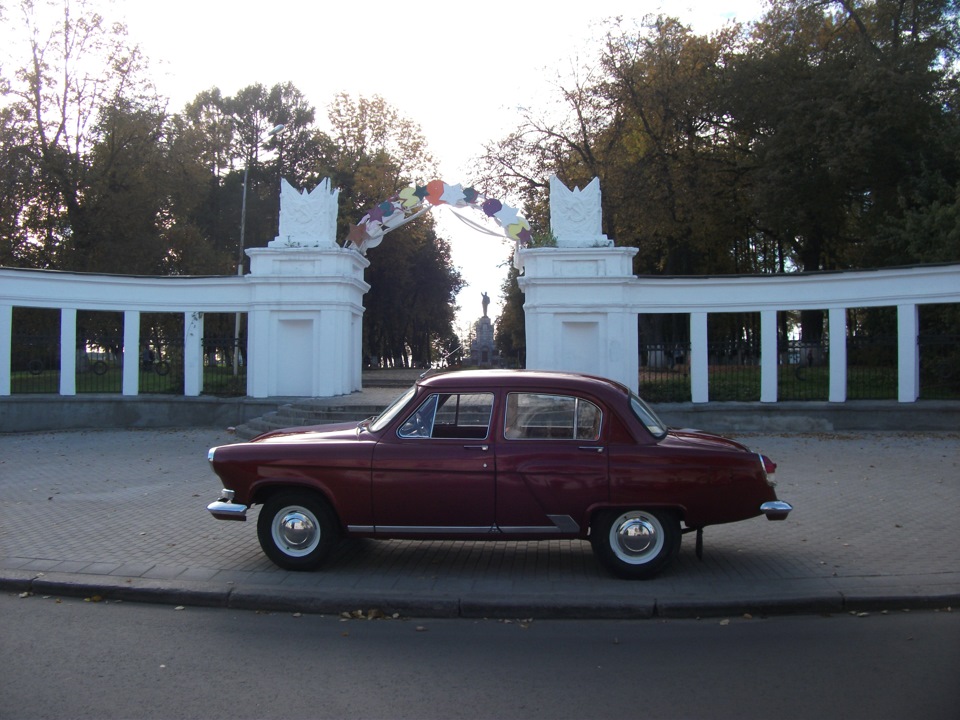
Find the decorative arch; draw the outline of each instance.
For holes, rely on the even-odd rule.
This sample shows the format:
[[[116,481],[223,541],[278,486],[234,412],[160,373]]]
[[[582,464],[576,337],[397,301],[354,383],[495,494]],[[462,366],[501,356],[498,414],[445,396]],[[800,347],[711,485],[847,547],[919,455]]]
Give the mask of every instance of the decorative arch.
[[[367,212],[356,225],[351,225],[347,238],[347,244],[365,255],[367,250],[377,247],[387,233],[402,226],[437,206],[448,205],[454,208],[472,208],[495,220],[506,236],[514,240],[519,248],[525,246],[531,239],[530,225],[519,213],[517,209],[504,204],[500,200],[482,195],[472,187],[463,188],[461,184],[450,185],[440,180],[433,180],[424,185],[411,185]],[[460,219],[483,232],[490,232],[459,215]]]

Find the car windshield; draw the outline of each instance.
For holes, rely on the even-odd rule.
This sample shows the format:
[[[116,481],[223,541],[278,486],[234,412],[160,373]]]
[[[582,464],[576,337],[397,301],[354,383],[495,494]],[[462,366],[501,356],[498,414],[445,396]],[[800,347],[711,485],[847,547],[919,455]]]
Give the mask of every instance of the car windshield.
[[[416,392],[416,386],[415,384],[397,398],[378,416],[371,422],[368,428],[371,432],[378,432],[387,426],[406,405]]]
[[[659,439],[665,437],[667,433],[667,427],[644,401],[635,394],[631,392],[630,397],[630,405],[633,412],[640,421],[652,435]]]

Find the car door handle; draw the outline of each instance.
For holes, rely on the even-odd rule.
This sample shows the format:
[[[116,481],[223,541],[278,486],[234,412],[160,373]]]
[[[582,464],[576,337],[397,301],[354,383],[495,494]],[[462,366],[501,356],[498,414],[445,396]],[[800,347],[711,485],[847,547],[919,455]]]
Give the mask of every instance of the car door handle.
[[[489,445],[465,445],[463,449],[475,449],[480,450],[485,452],[489,450]]]
[[[579,448],[580,450],[597,452],[598,453],[603,453],[605,448],[601,446],[600,447],[596,446],[580,446]]]

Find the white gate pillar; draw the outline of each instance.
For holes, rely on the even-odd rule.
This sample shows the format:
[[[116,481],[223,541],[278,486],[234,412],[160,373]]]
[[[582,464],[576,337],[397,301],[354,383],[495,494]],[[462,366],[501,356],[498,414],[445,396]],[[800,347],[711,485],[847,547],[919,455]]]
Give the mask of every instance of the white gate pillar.
[[[705,403],[709,401],[708,332],[708,314],[704,312],[692,312],[689,319],[690,327],[690,346],[691,400],[695,403]]]
[[[370,288],[363,278],[363,272],[370,262],[356,251],[336,246],[332,247],[283,247],[251,248],[246,251],[251,260],[251,273],[244,279],[251,284],[247,344],[247,394],[253,397],[297,396],[302,397],[333,397],[360,390],[362,359],[359,341],[363,310],[362,297]]]
[[[76,363],[78,351],[77,344],[77,308],[62,308],[60,315],[60,377],[59,394],[65,396],[76,396]]]
[[[898,401],[903,403],[914,402],[919,398],[919,372],[920,368],[919,345],[919,321],[918,306],[914,304],[900,304],[898,308]]]
[[[11,370],[12,348],[12,304],[0,304],[0,396],[7,396],[11,394]]]
[[[184,314],[184,395],[188,397],[195,397],[201,394],[203,386],[203,354],[202,341],[204,330],[204,316],[202,312],[189,312]]]
[[[637,248],[610,247],[574,248],[524,248],[518,251],[518,264],[525,270],[518,283],[525,296],[524,306],[527,350],[526,368],[590,373],[613,379],[636,391],[639,383],[637,312],[631,305],[629,288],[635,279],[632,270],[632,260]]]
[[[830,402],[845,402],[847,393],[847,347],[846,343],[847,333],[846,308],[830,308],[828,317],[829,339],[829,394],[828,398]]]
[[[136,396],[139,392],[140,368],[140,311],[130,310],[124,312],[123,339],[124,337],[122,372],[122,394],[126,396]]]
[[[761,352],[761,389],[760,402],[773,403],[777,402],[778,392],[778,370],[779,364],[778,349],[777,310],[770,309],[761,311]]]

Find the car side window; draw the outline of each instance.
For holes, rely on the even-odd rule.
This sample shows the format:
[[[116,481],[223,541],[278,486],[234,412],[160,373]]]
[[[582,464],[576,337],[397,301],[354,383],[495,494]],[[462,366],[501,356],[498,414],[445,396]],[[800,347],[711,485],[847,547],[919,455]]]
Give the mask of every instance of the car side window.
[[[488,435],[494,397],[492,393],[452,393],[448,394],[432,394],[420,406],[401,426],[398,433],[401,438],[485,439]]]
[[[595,404],[582,398],[561,395],[526,393],[510,393],[507,397],[504,437],[509,440],[541,439],[594,441],[599,440],[602,422],[602,411]]]

